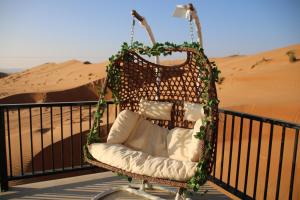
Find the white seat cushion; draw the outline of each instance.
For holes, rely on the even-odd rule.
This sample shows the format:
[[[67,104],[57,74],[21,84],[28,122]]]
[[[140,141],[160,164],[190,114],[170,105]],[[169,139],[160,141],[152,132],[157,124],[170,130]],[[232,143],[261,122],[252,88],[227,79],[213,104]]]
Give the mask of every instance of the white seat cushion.
[[[124,170],[130,172],[143,175],[159,178],[181,181],[187,181],[194,175],[196,171],[196,167],[197,163],[188,161],[180,161],[169,158],[161,157],[155,157],[143,152],[133,150],[123,145],[119,144],[95,143],[88,146],[89,151],[94,158],[101,162]]]

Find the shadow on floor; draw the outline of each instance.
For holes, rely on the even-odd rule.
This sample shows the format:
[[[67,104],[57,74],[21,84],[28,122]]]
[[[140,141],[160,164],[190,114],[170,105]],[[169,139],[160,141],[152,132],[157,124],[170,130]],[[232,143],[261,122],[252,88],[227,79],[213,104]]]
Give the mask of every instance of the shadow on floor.
[[[104,173],[99,173],[79,176],[75,177],[52,180],[34,183],[15,186],[11,187],[9,191],[4,193],[0,193],[0,199],[17,199],[32,200],[43,199],[48,200],[67,199],[77,200],[86,199],[90,199],[100,193],[111,188],[127,184],[127,181],[117,176],[110,172],[102,172]],[[200,193],[206,190],[208,190],[207,194],[201,195],[198,193],[193,195],[191,199],[199,199],[204,200],[208,199],[213,200],[225,200],[230,198],[216,190],[208,183],[201,188]],[[119,200],[124,199],[143,199],[137,196],[133,196],[129,194],[123,193],[125,194],[119,193],[122,195],[114,194]],[[154,191],[153,193],[164,198],[169,199],[174,199],[174,196],[161,192]],[[104,199],[113,199],[113,196],[111,196]],[[137,183],[139,181],[134,181]]]

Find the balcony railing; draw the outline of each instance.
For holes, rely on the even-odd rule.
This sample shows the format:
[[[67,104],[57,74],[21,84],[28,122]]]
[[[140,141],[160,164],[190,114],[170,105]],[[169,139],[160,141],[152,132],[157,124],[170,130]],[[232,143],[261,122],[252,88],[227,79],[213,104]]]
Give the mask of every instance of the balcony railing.
[[[220,109],[216,154],[216,162],[210,180],[229,192],[243,199],[292,199],[300,195],[295,189],[295,185],[299,184],[295,178],[297,166],[299,130],[300,125],[278,120],[232,111]],[[46,175],[61,173],[68,171],[87,169],[93,167],[84,163],[82,147],[86,140],[86,135],[91,127],[95,110],[96,101],[87,102],[73,102],[30,104],[12,104],[0,105],[0,165],[1,191],[8,191],[8,181]],[[108,134],[110,127],[118,113],[118,107],[113,102],[109,102],[98,132],[104,138]]]
[[[219,122],[217,144],[217,152],[215,168],[211,176],[211,181],[233,194],[243,199],[294,199],[299,198],[299,191],[295,191],[295,182],[299,188],[299,181],[295,177],[295,173],[298,157],[298,142],[300,125],[279,120],[243,113],[220,109],[219,114],[220,119]]]

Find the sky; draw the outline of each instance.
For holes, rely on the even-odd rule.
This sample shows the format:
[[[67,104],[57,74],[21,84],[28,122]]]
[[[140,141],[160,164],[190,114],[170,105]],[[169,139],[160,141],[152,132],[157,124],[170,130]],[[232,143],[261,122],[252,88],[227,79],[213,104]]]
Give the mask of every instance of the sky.
[[[300,43],[300,0],[253,0],[249,1],[233,0],[199,0],[195,1],[175,0],[72,0],[0,0],[0,69],[11,70],[18,68],[28,68],[48,62],[60,62],[72,59],[95,62],[101,62],[107,60],[109,56],[116,53],[122,43],[130,41],[130,28],[132,21],[131,10],[134,9],[147,19],[157,41],[162,42],[168,41],[180,44],[185,41],[190,41],[189,25],[187,20],[171,17],[177,4],[193,3],[197,11],[201,22],[205,53],[210,57],[218,57],[236,54],[250,54]],[[138,23],[135,28],[135,40],[149,44],[148,36],[143,28]]]

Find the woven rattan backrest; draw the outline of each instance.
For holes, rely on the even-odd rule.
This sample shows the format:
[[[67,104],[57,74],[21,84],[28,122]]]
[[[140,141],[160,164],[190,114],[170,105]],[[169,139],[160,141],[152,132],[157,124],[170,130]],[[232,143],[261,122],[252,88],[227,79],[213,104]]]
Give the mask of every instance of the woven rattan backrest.
[[[207,62],[205,66],[200,67],[196,65],[196,57],[197,52],[185,50],[177,50],[181,52],[186,52],[187,56],[185,62],[179,65],[169,66],[158,65],[148,61],[133,51],[128,51],[115,63],[120,70],[121,81],[119,90],[120,106],[121,110],[128,109],[137,112],[139,109],[139,103],[141,99],[163,101],[171,102],[174,103],[171,116],[171,121],[156,120],[154,122],[166,127],[180,127],[191,128],[193,123],[184,121],[183,120],[184,113],[183,106],[184,101],[199,103],[203,103],[203,101],[200,97],[203,90],[204,84],[201,83],[199,75],[210,72],[201,68],[210,67]]]
[[[208,115],[206,111],[206,119],[209,118],[210,122],[206,124],[206,140],[212,148],[207,158],[208,173],[210,173],[215,160],[215,150],[217,130],[218,120],[218,103],[209,103],[217,100],[217,95],[215,83],[215,79],[213,74],[212,65],[204,54],[202,50],[199,51],[193,48],[177,48],[175,49],[167,49],[167,51],[178,52],[186,52],[187,56],[185,62],[179,65],[168,66],[158,65],[147,60],[142,57],[133,50],[128,50],[124,52],[115,61],[112,66],[114,70],[110,71],[108,78],[107,86],[111,89],[118,98],[120,102],[120,110],[128,109],[138,113],[139,107],[139,103],[141,99],[156,101],[161,101],[172,102],[173,106],[171,116],[171,121],[155,120],[152,119],[153,122],[162,126],[170,128],[176,127],[193,128],[193,122],[188,122],[183,120],[184,114],[184,101],[200,103],[211,108]],[[202,150],[202,153],[206,151]]]

